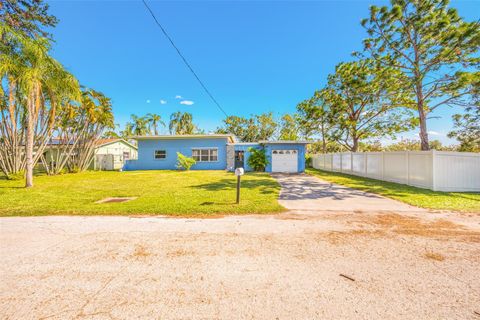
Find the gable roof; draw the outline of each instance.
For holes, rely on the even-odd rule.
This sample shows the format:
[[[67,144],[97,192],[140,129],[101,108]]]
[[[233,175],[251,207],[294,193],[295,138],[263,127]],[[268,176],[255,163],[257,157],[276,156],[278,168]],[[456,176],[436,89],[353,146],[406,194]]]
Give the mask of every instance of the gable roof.
[[[118,142],[121,142],[137,150],[137,147],[123,139],[119,138],[108,138],[104,139],[100,139],[96,142],[95,147],[97,148],[101,147]]]
[[[185,135],[160,135],[142,136],[138,136],[132,137],[132,139],[139,140],[165,140],[186,139],[217,139],[226,138],[229,142],[233,143],[237,141],[236,137],[234,135],[228,134],[187,134]]]

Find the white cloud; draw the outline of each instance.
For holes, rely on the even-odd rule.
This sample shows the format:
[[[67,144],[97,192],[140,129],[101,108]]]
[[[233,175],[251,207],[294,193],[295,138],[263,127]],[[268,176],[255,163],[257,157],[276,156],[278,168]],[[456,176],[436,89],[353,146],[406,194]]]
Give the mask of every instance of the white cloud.
[[[433,131],[429,131],[427,132],[429,135],[438,136],[443,136],[443,134],[439,132]]]
[[[177,95],[176,94],[175,99],[181,99],[184,98],[180,95]]]
[[[160,100],[160,104],[165,105],[163,104],[167,104],[167,101],[162,99]]]
[[[194,102],[190,100],[183,100],[179,103],[183,105],[187,105],[189,106],[194,104]]]
[[[150,103],[151,101],[150,100],[146,100],[146,103]]]

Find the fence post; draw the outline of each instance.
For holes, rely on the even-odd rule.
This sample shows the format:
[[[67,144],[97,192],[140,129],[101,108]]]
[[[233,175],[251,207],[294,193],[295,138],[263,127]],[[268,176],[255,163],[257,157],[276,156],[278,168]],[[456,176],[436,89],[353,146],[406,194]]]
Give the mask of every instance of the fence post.
[[[351,152],[350,157],[351,155],[350,168],[351,173],[353,173],[353,154],[355,153]]]
[[[406,170],[407,180],[406,178],[407,185],[410,185],[410,164],[409,166],[410,162],[410,153],[407,149],[406,154]]]
[[[365,177],[367,177],[368,171],[368,152],[364,152],[364,171]]]
[[[437,191],[436,184],[436,150],[434,149],[431,151],[432,155],[432,189],[433,191]]]
[[[343,152],[340,152],[340,172],[344,171],[343,170]]]

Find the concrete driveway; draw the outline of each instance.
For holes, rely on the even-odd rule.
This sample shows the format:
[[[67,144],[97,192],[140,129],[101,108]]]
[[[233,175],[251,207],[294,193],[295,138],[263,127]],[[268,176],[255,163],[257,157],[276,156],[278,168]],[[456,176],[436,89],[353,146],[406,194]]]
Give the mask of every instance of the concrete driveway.
[[[273,174],[282,187],[279,203],[288,209],[293,210],[324,211],[398,211],[402,212],[423,211],[425,210],[415,207],[378,195],[361,191],[330,183],[312,176],[304,174],[297,175],[285,174]]]

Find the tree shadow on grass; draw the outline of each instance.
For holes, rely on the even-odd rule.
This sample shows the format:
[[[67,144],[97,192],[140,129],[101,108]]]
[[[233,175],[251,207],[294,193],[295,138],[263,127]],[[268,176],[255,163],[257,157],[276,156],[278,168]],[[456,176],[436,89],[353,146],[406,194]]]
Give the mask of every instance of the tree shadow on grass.
[[[278,187],[276,183],[269,179],[258,179],[252,180],[241,181],[241,189],[258,189],[258,192],[262,194],[272,194],[276,192]],[[202,189],[208,191],[235,190],[236,188],[236,180],[232,179],[221,179],[220,181],[191,186],[193,188],[198,189]]]

